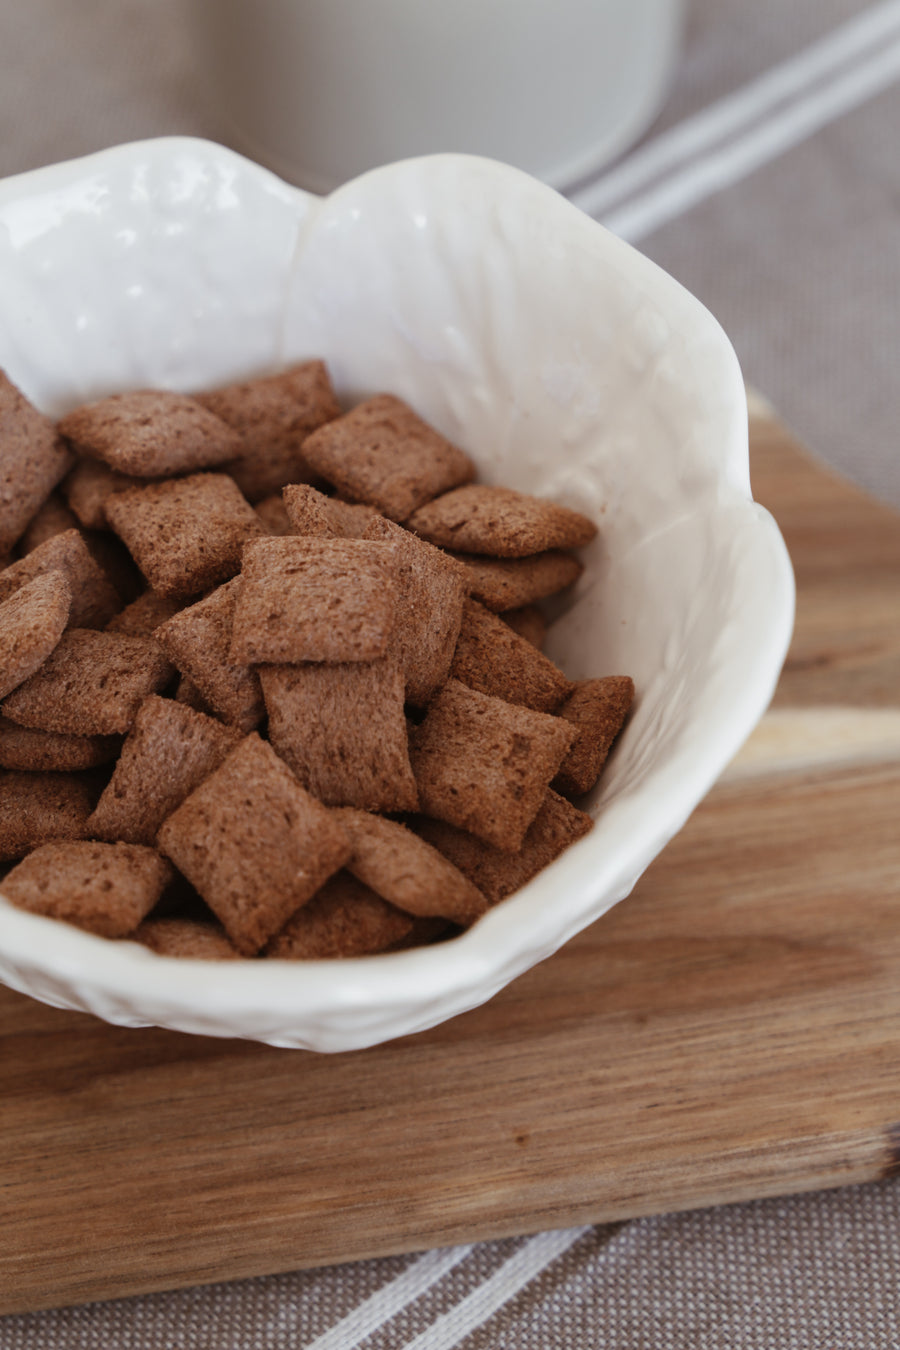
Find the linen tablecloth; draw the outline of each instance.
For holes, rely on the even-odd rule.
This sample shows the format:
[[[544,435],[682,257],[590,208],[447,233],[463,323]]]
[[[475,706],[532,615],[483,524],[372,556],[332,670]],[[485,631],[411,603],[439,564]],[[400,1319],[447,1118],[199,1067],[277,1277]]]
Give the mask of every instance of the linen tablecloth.
[[[900,505],[897,407],[900,295],[900,3],[861,4],[843,0],[695,0],[689,8],[682,55],[665,112],[625,159],[572,192],[577,203],[631,240],[704,300],[732,338],[749,382],[767,393],[787,423],[829,463],[878,495]],[[740,1347],[744,1350],[887,1350],[900,1344],[900,1183],[883,1183],[249,1280],[0,1319],[0,1350],[40,1347],[211,1347],[422,1348],[537,1347]],[[189,33],[179,0],[0,0],[0,177],[132,139],[174,133],[228,140],[198,85]]]

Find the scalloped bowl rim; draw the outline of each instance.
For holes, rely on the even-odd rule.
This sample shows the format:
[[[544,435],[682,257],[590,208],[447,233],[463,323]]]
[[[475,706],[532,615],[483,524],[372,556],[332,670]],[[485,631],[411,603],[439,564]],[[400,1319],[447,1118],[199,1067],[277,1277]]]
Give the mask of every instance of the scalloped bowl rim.
[[[122,1025],[160,1025],[207,1035],[244,1036],[274,1044],[331,1052],[357,1048],[423,1029],[480,1004],[625,897],[647,866],[679,829],[746,738],[769,704],[793,626],[793,576],[784,543],[770,515],[752,500],[749,485],[744,385],[729,339],[701,303],[648,260],[539,184],[534,189],[557,200],[552,210],[571,213],[571,225],[614,259],[616,268],[657,289],[685,322],[716,330],[717,376],[724,388],[718,509],[734,515],[735,531],[769,591],[749,620],[741,648],[748,666],[727,717],[718,716],[705,740],[678,756],[630,799],[603,804],[617,821],[618,838],[598,860],[593,833],[569,848],[552,866],[450,943],[414,950],[341,961],[220,963],[161,957],[134,943],[113,943],[60,923],[18,910],[0,896],[0,977],[7,984],[55,1006],[86,1007],[97,994],[104,1019]],[[133,155],[189,152],[240,167],[296,201],[301,214],[354,188],[354,183],[321,200],[281,182],[267,170],[214,143],[179,136],[124,145],[0,182],[0,203],[69,181],[80,167],[86,174]],[[438,155],[372,170],[356,182],[447,166],[488,175],[498,186],[527,179],[520,171],[472,156]],[[58,992],[81,985],[92,990],[88,1002]],[[394,1009],[384,1024],[370,1019],[383,1005]],[[555,904],[546,904],[551,877]],[[159,1015],[160,992],[168,1014]]]

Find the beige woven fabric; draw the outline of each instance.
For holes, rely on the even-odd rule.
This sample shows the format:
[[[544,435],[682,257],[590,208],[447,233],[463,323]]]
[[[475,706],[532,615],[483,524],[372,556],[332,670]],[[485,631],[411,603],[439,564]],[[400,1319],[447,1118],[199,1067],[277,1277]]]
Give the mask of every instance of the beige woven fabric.
[[[442,1278],[362,1339],[353,1336],[352,1313],[415,1264],[417,1258],[395,1258],[0,1319],[1,1350],[35,1350],[69,1346],[85,1350],[304,1350],[330,1336],[329,1349],[399,1350],[417,1342],[430,1350],[578,1350],[579,1346],[615,1350],[895,1350],[900,1343],[900,1184],[891,1182],[587,1229],[521,1289],[505,1274],[533,1239],[478,1244]]]
[[[860,485],[900,506],[900,445],[897,434],[900,295],[900,155],[896,144],[900,119],[900,83],[894,82],[728,189],[714,195],[637,242],[642,249],[709,306],[733,341],[749,384],[765,392],[783,418],[817,454]],[[656,134],[698,107],[764,73],[771,64],[806,50],[812,41],[878,6],[823,0],[787,4],[782,0],[702,0],[694,5],[685,65]],[[877,42],[871,52],[807,91],[816,95],[870,66],[885,50]]]
[[[900,1346],[900,1181],[475,1246],[470,1249],[381,1260],[0,1319],[0,1349],[235,1350],[353,1350],[425,1350],[547,1350],[608,1346],[621,1350],[890,1350]],[[711,193],[638,238],[639,245],[705,301],[732,335],[748,379],[765,392],[804,439],[843,471],[900,504],[896,393],[900,346],[899,154],[900,84],[888,84],[729,186]],[[198,90],[180,0],[0,0],[0,176],[140,137],[178,132],[226,139]],[[664,114],[645,140],[648,145],[840,26],[877,8],[847,0],[694,0],[679,74]],[[613,203],[612,214],[641,199],[642,191]]]

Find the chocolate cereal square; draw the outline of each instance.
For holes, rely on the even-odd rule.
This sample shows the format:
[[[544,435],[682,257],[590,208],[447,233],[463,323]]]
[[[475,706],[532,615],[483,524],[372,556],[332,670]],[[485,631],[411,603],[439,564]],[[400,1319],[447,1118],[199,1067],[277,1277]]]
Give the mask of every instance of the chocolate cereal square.
[[[396,607],[395,556],[391,544],[339,539],[290,537],[264,539],[248,543],[243,556],[242,585],[235,601],[230,659],[240,663],[325,661],[332,662],[372,661],[385,653],[394,628]]]
[[[52,420],[38,411],[0,369],[0,554],[7,553],[22,535],[39,508],[68,470],[72,462],[72,456],[60,437]]]
[[[87,548],[96,563],[106,576],[111,579],[120,598],[120,607],[132,601],[142,593],[146,586],[146,582],[123,542],[109,530],[82,530]]]
[[[368,525],[380,515],[373,507],[360,503],[345,502],[338,498],[329,497],[307,484],[287,485],[282,494],[283,504],[292,528],[291,532],[299,535],[308,536],[348,538],[364,538]]]
[[[122,742],[120,736],[76,736],[40,731],[18,725],[0,715],[0,768],[37,772],[67,772],[84,770],[110,763],[118,757]]]
[[[258,675],[250,665],[232,661],[230,654],[235,603],[244,580],[238,577],[217,589],[200,601],[182,610],[155,631],[154,635],[175,667],[186,677],[211,710],[224,721],[246,732],[253,730],[264,717],[264,707]]]
[[[151,587],[164,596],[181,600],[195,596],[234,576],[240,569],[242,548],[247,541],[265,534],[260,520],[233,480],[225,475],[208,473],[127,489],[107,499],[106,512],[111,526],[125,543]]]
[[[231,427],[241,438],[241,450],[238,458],[228,463],[227,470],[250,501],[257,502],[289,483],[308,482],[315,477],[302,453],[305,440],[317,428],[341,414],[324,362],[312,359],[279,374],[233,384],[223,388],[197,395],[197,400]]]
[[[0,604],[0,698],[3,698],[37,671],[57,645],[67,625],[71,601],[71,595],[67,579],[62,571],[53,571],[36,577]]]
[[[80,454],[102,461],[117,472],[143,479],[191,472],[223,463],[241,453],[241,438],[219,418],[194,399],[182,394],[161,390],[140,390],[111,396],[75,409],[59,420],[59,430]]]
[[[425,422],[402,400],[390,394],[379,394],[314,432],[304,444],[304,456],[315,471],[337,488],[338,494],[352,501],[369,503],[392,520],[402,521],[435,496],[474,478],[475,468],[468,456]]]
[[[266,955],[278,959],[298,960],[335,959],[371,955],[387,950],[403,940],[412,931],[413,921],[410,915],[399,910],[354,877],[340,871],[327,882],[315,896],[292,916],[267,947]]]
[[[405,938],[392,945],[390,951],[400,951],[430,945],[450,937],[462,931],[459,927],[440,917],[424,917],[412,916],[412,927]]]
[[[524,558],[492,558],[466,554],[454,555],[466,568],[470,596],[495,613],[523,607],[536,601],[555,595],[572,585],[583,574],[583,565],[575,555],[561,550],[549,551]]]
[[[3,714],[13,721],[38,730],[81,736],[125,734],[130,729],[141,703],[150,694],[160,690],[170,677],[170,666],[153,639],[71,628],[65,633],[42,667],[3,701]]]
[[[211,776],[204,781],[164,823],[157,838],[161,849],[196,888],[223,925],[232,943],[243,956],[253,956],[350,856],[348,837],[328,809],[303,789],[284,762],[256,733],[247,736]]]
[[[173,697],[175,701],[183,704],[195,710],[210,716],[215,716],[214,710],[208,704],[193,681],[185,675],[181,675],[178,680]]]
[[[52,840],[81,839],[85,833],[86,822],[93,808],[98,793],[91,777],[63,772],[11,772],[0,775],[0,861],[20,858],[38,846]]]
[[[592,828],[594,821],[553,790],[549,790],[517,853],[505,852],[467,832],[445,822],[425,817],[418,817],[415,823],[417,833],[443,855],[480,890],[491,904],[495,904],[522,887]]]
[[[255,510],[266,535],[285,537],[296,533],[286,510],[281,494],[273,494],[255,504]]]
[[[501,618],[470,598],[465,604],[462,625],[451,667],[451,676],[472,688],[507,701],[544,712],[553,712],[565,699],[572,690],[572,684],[558,667],[530,643],[505,624]]]
[[[58,570],[65,574],[71,593],[70,626],[81,628],[102,628],[123,607],[119,594],[90,552],[80,531],[73,528],[49,538],[0,574],[0,601],[5,600],[21,587],[37,576]]]
[[[240,954],[229,940],[220,925],[183,917],[151,917],[144,920],[130,935],[130,939],[140,943],[158,955],[186,959],[215,960],[240,960]]]
[[[558,715],[572,723],[578,729],[578,736],[562,764],[554,784],[558,791],[576,795],[589,791],[597,782],[613,743],[624,723],[634,699],[634,684],[629,676],[611,676],[579,682],[570,696],[559,709]]]
[[[159,594],[151,589],[147,589],[109,621],[104,630],[110,632],[116,632],[134,636],[149,637],[159,627],[178,612],[181,606],[177,601]]]
[[[524,557],[554,549],[570,549],[586,545],[596,536],[597,530],[593,522],[580,513],[542,498],[494,485],[471,484],[452,491],[418,509],[405,523],[422,537],[439,546],[463,552],[509,558]]]
[[[381,816],[351,808],[342,808],[336,813],[351,840],[353,852],[346,869],[378,894],[405,912],[419,917],[440,917],[468,927],[489,908],[486,899],[470,881],[438,851],[401,823]]]
[[[447,555],[382,517],[376,517],[366,530],[364,538],[392,543],[396,552],[398,572],[398,617],[392,645],[405,673],[407,702],[422,708],[447,679],[460,631],[467,585],[464,568]]]
[[[163,822],[199,784],[217,768],[242,737],[240,732],[173,700],[152,695],[141,705],[112,775],[87,825],[90,836],[105,840],[123,840],[130,843],[152,845]]]
[[[104,631],[151,639],[155,629],[179,611],[179,603],[147,589],[128,605],[106,625]],[[168,661],[158,643],[154,643],[155,651],[164,661],[165,676],[158,688],[166,686],[175,675],[175,669]]]
[[[114,493],[140,484],[140,479],[120,473],[98,460],[80,459],[75,465],[62,484],[62,491],[72,512],[83,527],[94,530],[100,530],[108,528],[105,506],[107,499]]]
[[[451,823],[508,852],[517,852],[576,733],[566,721],[477,692],[451,679],[434,699],[423,722],[410,732],[410,757],[418,786],[422,813]]]
[[[402,675],[394,660],[386,658],[371,662],[260,666],[259,673],[269,718],[268,731],[270,742],[308,790],[329,806],[351,805],[374,811],[400,811],[416,809],[418,794],[409,758]]]
[[[44,542],[69,530],[78,528],[79,522],[76,516],[68,507],[59,491],[55,489],[46,499],[33,517],[18,544],[19,557],[23,558]]]
[[[501,614],[502,620],[511,628],[533,646],[539,649],[543,646],[548,626],[545,615],[537,605],[531,604],[517,609],[505,611]]]
[[[113,844],[74,840],[44,843],[10,871],[3,883],[3,892],[13,904],[30,912],[63,921],[105,938],[122,938],[133,931],[154,906],[172,873],[171,865],[153,849],[122,843]]]

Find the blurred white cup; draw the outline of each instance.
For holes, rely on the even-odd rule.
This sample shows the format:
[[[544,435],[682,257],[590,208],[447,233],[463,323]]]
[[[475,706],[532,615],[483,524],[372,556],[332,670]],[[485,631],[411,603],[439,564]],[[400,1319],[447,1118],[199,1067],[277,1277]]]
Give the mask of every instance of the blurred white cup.
[[[237,145],[284,177],[321,193],[377,164],[442,150],[474,153],[511,163],[562,190],[596,171],[635,140],[655,116],[666,93],[679,45],[684,0],[188,0],[197,46],[199,68]]]

